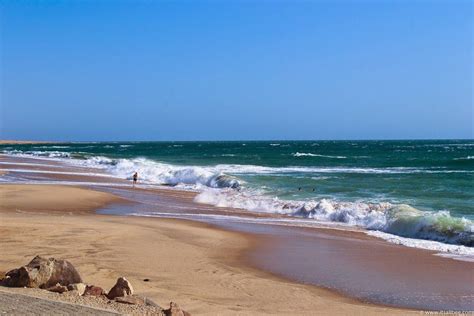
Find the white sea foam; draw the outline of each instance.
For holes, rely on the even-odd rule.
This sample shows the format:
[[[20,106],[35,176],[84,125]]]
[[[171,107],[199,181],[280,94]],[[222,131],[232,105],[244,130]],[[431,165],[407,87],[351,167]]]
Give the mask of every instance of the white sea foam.
[[[44,149],[48,149],[52,148],[57,149],[61,149],[70,148],[70,146],[66,146],[50,145],[46,145],[42,146],[35,146],[32,148]]]
[[[316,180],[325,180],[333,178],[334,177],[321,176],[317,176],[315,177],[311,177],[311,179]]]
[[[466,156],[468,157],[464,157],[454,158],[454,160],[473,160],[474,158],[474,156]]]
[[[31,151],[11,150],[4,150],[3,152],[4,154],[20,156],[25,157],[33,157],[52,158],[70,158],[71,154],[67,152],[53,151]]]
[[[442,148],[451,147],[470,147],[474,146],[474,143],[455,143],[451,144],[424,144],[420,146],[425,147],[444,147]],[[411,146],[411,148],[415,148],[415,146]],[[404,147],[409,147],[407,146],[401,146]]]
[[[436,241],[410,238],[403,237],[387,233],[380,231],[367,231],[366,233],[371,236],[381,238],[391,243],[397,244],[409,247],[430,250],[448,254],[443,256],[448,256],[453,255],[453,258],[462,260],[466,260],[471,261],[474,257],[474,248],[465,246],[448,244]]]
[[[298,152],[291,154],[295,157],[321,157],[326,158],[341,159],[345,159],[348,157],[342,156],[337,156],[325,155],[310,153],[303,153]]]
[[[388,203],[376,203],[348,202],[344,203],[324,199],[317,201],[302,201],[282,200],[276,197],[267,196],[258,191],[252,190],[245,190],[237,191],[228,189],[224,190],[207,189],[196,196],[195,201],[199,203],[215,205],[221,207],[237,208],[260,212],[286,214],[311,219],[330,222],[332,221],[370,228],[382,227],[386,222],[383,211],[393,206]]]

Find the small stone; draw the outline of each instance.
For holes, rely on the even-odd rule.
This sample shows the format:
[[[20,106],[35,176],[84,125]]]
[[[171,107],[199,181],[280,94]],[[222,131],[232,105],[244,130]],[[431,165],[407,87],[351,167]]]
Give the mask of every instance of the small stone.
[[[68,290],[66,286],[63,286],[58,283],[56,285],[48,288],[46,289],[51,292],[62,293],[67,292]]]
[[[116,302],[121,303],[133,305],[145,305],[145,301],[139,297],[135,296],[132,296],[128,295],[130,296],[120,297],[116,297],[115,300]]]
[[[74,291],[74,290],[78,292],[80,296],[84,294],[86,288],[86,284],[82,283],[73,283],[68,285],[67,288],[70,291]]]
[[[105,291],[100,287],[92,285],[87,285],[83,294],[83,296],[88,296],[86,295],[95,296],[105,295]]]
[[[146,278],[142,281],[147,282],[151,281],[149,280],[151,279]]]
[[[113,299],[117,297],[122,297],[130,295],[133,295],[133,288],[129,281],[123,277],[119,277],[121,278],[118,278],[116,283],[111,289],[108,293],[107,296],[109,299]]]

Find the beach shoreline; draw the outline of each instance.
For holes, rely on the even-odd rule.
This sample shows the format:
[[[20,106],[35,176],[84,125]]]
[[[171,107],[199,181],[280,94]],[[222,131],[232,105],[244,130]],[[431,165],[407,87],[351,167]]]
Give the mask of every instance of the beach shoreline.
[[[206,224],[183,220],[129,217],[94,214],[97,205],[104,205],[104,194],[100,192],[93,198],[89,189],[54,186],[54,190],[63,190],[61,195],[55,195],[55,201],[50,201],[52,212],[44,204],[38,209],[33,206],[40,190],[50,190],[51,186],[37,185],[2,185],[1,226],[1,232],[4,250],[0,263],[0,271],[4,272],[14,267],[22,265],[37,254],[68,259],[76,265],[85,280],[99,284],[106,288],[112,286],[118,276],[124,275],[131,281],[138,293],[148,296],[164,307],[169,300],[175,300],[192,313],[199,314],[244,314],[248,313],[267,314],[290,314],[297,305],[303,314],[315,312],[338,314],[347,314],[355,311],[367,314],[389,313],[401,314],[403,310],[363,303],[317,287],[294,283],[247,266],[242,257],[256,242],[255,237],[247,234],[226,231]],[[94,201],[88,208],[82,204],[74,202],[85,196]],[[13,208],[10,198],[13,192],[22,196],[22,200],[16,200],[17,207]],[[72,208],[60,213],[53,205],[65,205],[66,201]],[[107,203],[119,201],[111,196]],[[143,278],[150,278],[150,282],[143,282]]]
[[[30,198],[19,201],[33,201],[30,206],[46,209],[43,205],[56,205],[57,216],[72,219],[66,225],[98,226],[98,222],[118,225],[114,229],[124,232],[137,230],[137,226],[152,225],[155,232],[164,228],[185,232],[202,229],[209,235],[222,233],[230,241],[239,243],[232,251],[234,260],[226,261],[230,257],[207,253],[208,256],[217,258],[217,265],[247,270],[244,279],[255,277],[276,280],[293,286],[302,285],[314,296],[332,300],[341,300],[355,305],[385,308],[392,312],[409,309],[398,308],[401,299],[378,299],[373,297],[389,290],[385,295],[393,293],[394,288],[384,288],[384,284],[406,283],[409,289],[429,293],[434,289],[441,295],[455,293],[455,297],[464,295],[466,278],[473,278],[465,274],[473,264],[434,256],[434,252],[391,244],[354,229],[348,230],[335,227],[283,227],[277,222],[288,220],[287,216],[275,214],[271,215],[194,203],[195,192],[164,188],[137,188],[132,190],[129,181],[109,178],[104,183],[88,184],[93,178],[79,174],[87,170],[57,165],[56,161],[2,156],[3,166],[14,180],[19,174],[27,184],[31,179],[41,184],[21,186],[17,195],[23,197],[30,194]],[[76,204],[72,209],[60,201],[35,202],[33,187],[45,194],[36,194],[36,198],[48,195],[52,191],[71,190],[97,194],[100,201],[89,205],[89,211],[85,211]],[[198,220],[200,215],[246,218],[253,221],[274,219],[273,225],[240,224],[233,222],[212,222],[207,219]],[[21,216],[32,217],[31,210],[22,208],[22,216],[12,208],[8,213],[2,212],[6,224],[12,222],[8,217],[15,215],[20,227]],[[180,239],[180,233],[173,233],[171,239],[164,235],[169,243],[175,242],[179,245],[193,243],[197,237]],[[426,303],[422,306],[404,305],[412,308],[441,310],[444,305],[431,305]],[[321,307],[295,297],[292,304],[303,304],[317,308]],[[191,265],[185,269],[171,273],[175,277],[184,271],[196,269]],[[273,293],[267,289],[256,288],[250,291],[264,296],[260,291]],[[40,173],[45,170],[59,170],[65,174]],[[33,216],[51,216],[53,212],[45,211]],[[11,184],[0,185],[3,190],[17,186]],[[370,290],[367,295],[357,296],[361,290]],[[435,278],[431,278],[429,271],[440,273]],[[142,237],[141,244],[149,243],[148,238]],[[19,173],[18,167],[24,168],[27,173]],[[45,236],[39,234],[33,237],[42,240]],[[108,269],[116,263],[106,265],[101,269]],[[70,184],[66,186],[55,186],[61,182]],[[349,291],[342,290],[351,286],[356,289]],[[438,281],[442,282],[443,290],[439,290]],[[246,311],[254,312],[255,305]],[[262,298],[261,303],[265,303],[269,298]],[[340,311],[340,307],[335,306],[333,311]],[[261,313],[274,313],[268,309]],[[210,271],[201,267],[198,271]],[[134,214],[142,216],[119,216]],[[42,217],[33,218],[41,222]],[[223,275],[216,275],[216,281]],[[129,248],[121,248],[122,253]],[[129,271],[129,266],[121,271]],[[146,254],[155,250],[148,249]],[[207,297],[200,300],[210,301]],[[312,265],[300,265],[305,262]],[[240,294],[232,293],[236,298]],[[342,314],[349,312],[345,308]],[[204,312],[198,308],[199,314]],[[461,290],[458,294],[458,284]],[[223,313],[224,308],[217,313]]]

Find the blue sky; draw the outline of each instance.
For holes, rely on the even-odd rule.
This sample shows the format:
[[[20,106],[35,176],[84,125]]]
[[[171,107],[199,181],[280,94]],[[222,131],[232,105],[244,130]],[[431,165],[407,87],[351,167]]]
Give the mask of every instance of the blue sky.
[[[468,1],[207,1],[17,1],[0,1],[1,80],[0,139],[66,140],[228,140],[251,139],[390,139],[413,138],[473,138],[473,3]]]

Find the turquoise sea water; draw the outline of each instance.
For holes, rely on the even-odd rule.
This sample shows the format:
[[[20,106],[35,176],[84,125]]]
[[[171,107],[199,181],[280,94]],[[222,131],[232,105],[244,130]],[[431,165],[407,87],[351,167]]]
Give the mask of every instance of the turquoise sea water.
[[[134,171],[138,171],[141,183],[174,185],[203,191],[197,202],[244,208],[255,211],[284,213],[324,221],[335,221],[382,231],[405,237],[431,239],[470,246],[474,244],[473,232],[474,208],[474,140],[414,140],[410,141],[247,141],[225,142],[132,142],[1,145],[0,152],[12,155],[24,155],[64,160],[91,167],[105,169],[117,177],[128,178]]]

